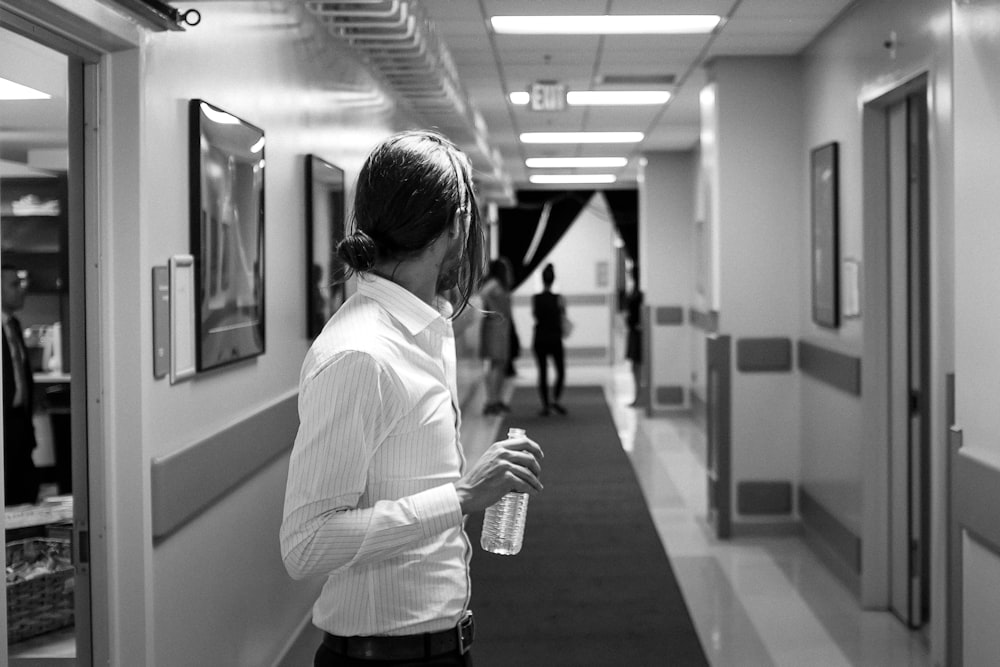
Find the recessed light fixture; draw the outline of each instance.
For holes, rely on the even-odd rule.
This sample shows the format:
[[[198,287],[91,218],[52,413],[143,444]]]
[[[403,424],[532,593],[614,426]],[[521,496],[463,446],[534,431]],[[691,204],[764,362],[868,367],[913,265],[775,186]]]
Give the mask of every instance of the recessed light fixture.
[[[547,175],[533,175],[529,176],[529,182],[535,184],[573,184],[588,183],[603,184],[614,183],[617,179],[615,175],[609,174],[577,175],[575,174],[551,174]]]
[[[530,168],[614,168],[627,166],[628,159],[624,157],[557,157],[555,158],[529,158],[525,160],[525,166]]]
[[[35,89],[4,78],[0,78],[0,100],[10,101],[13,100],[34,100],[51,99],[51,95]]]
[[[537,16],[493,16],[490,20],[494,31],[499,34],[540,35],[563,34],[699,34],[710,33],[719,24],[721,17],[717,15],[583,15]]]
[[[520,134],[520,142],[525,143],[555,143],[559,144],[570,143],[636,143],[642,141],[644,137],[643,132],[625,131],[617,132],[528,132]]]
[[[566,96],[567,105],[578,106],[621,105],[625,106],[654,105],[665,104],[670,98],[672,94],[668,91],[658,90],[636,91],[610,90],[603,90],[599,91],[567,91]],[[530,100],[530,94],[526,91],[517,91],[509,93],[509,99],[512,104],[519,105],[527,105]]]

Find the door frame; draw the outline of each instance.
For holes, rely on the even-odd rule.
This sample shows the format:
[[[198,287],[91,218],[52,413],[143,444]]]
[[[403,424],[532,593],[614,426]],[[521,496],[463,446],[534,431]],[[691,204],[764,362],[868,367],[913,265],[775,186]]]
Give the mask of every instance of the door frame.
[[[111,127],[139,128],[138,106],[119,113],[117,97],[138,98],[140,72],[134,65],[143,36],[142,29],[119,12],[96,2],[75,4],[71,9],[54,0],[0,0],[0,22],[7,28],[61,52],[82,65],[82,76],[70,80],[71,91],[84,102],[70,112],[70,124],[80,128],[78,136],[72,136],[71,169],[83,174],[71,187],[76,233],[70,237],[70,290],[71,316],[76,324],[72,353],[75,372],[84,379],[72,386],[73,438],[84,437],[89,445],[79,461],[74,454],[74,486],[87,490],[86,521],[74,530],[86,530],[89,568],[90,631],[84,641],[77,640],[78,657],[88,651],[91,662],[73,664],[111,664],[132,648],[120,648],[136,639],[123,637],[119,598],[112,589],[111,561],[120,561],[108,511],[116,496],[108,486],[112,468],[107,456],[112,438],[106,425],[112,423],[105,395],[110,350],[107,333],[105,296],[109,279],[100,257],[108,257],[109,211],[115,209],[119,216],[132,207],[118,205],[116,189],[111,187],[115,172],[112,155],[123,146],[135,152],[134,137],[115,139]],[[6,640],[0,643],[0,664],[8,664]],[[145,611],[130,605],[132,614],[144,619]],[[5,616],[5,595],[0,593],[1,613]],[[115,68],[121,52],[127,64]]]
[[[862,405],[862,422],[867,441],[863,456],[862,564],[860,593],[863,608],[888,609],[890,605],[890,578],[891,574],[889,533],[891,514],[890,499],[890,382],[887,353],[892,343],[889,301],[891,294],[889,257],[891,249],[886,213],[888,209],[887,109],[916,93],[922,93],[928,101],[927,173],[931,183],[927,207],[929,244],[934,247],[935,215],[933,182],[935,153],[931,133],[931,81],[927,72],[923,71],[889,85],[862,101],[863,220],[863,243],[866,269],[863,282],[864,316],[862,385],[864,389]],[[931,369],[928,391],[935,387],[934,373],[937,356],[945,341],[939,340],[933,305],[930,315],[928,359]],[[937,293],[933,266],[935,259],[932,250],[925,268],[929,281],[927,293],[932,304]],[[934,403],[923,406],[932,422],[936,424],[942,393],[932,392]],[[931,482],[929,503],[933,505],[940,490]],[[933,567],[929,569],[929,589],[934,590],[933,579],[937,574]],[[932,532],[931,538],[936,542],[944,537]],[[928,552],[933,551],[933,545],[928,544]]]
[[[926,89],[919,88],[885,108],[890,140],[887,144],[890,202],[887,220],[889,231],[888,271],[890,275],[888,368],[890,381],[889,396],[890,581],[891,585],[890,608],[901,621],[912,629],[923,627],[929,618],[930,505],[932,494],[930,483],[931,401],[935,398],[929,371],[933,341],[930,325],[931,296],[929,286],[930,266],[929,243],[928,150]]]
[[[88,402],[87,339],[83,332],[87,323],[85,271],[86,235],[93,219],[88,204],[95,194],[93,176],[88,169],[88,154],[94,150],[87,138],[86,124],[94,120],[86,108],[94,104],[96,67],[100,60],[100,54],[20,15],[12,14],[0,5],[0,19],[4,29],[59,52],[67,58],[68,105],[67,109],[68,195],[68,285],[69,319],[72,329],[67,331],[70,346],[71,374],[75,379],[71,384],[71,438],[74,443],[87,443],[86,447],[72,448],[72,463],[74,510],[73,524],[74,602],[76,658],[70,659],[42,659],[44,664],[71,664],[83,667],[93,664],[94,609],[91,557],[102,552],[100,546],[92,542],[90,529],[93,500],[88,472],[90,465],[90,433],[88,427]],[[13,666],[38,664],[38,659],[10,659],[6,639],[0,647],[0,658]],[[6,591],[0,598],[6,612]]]

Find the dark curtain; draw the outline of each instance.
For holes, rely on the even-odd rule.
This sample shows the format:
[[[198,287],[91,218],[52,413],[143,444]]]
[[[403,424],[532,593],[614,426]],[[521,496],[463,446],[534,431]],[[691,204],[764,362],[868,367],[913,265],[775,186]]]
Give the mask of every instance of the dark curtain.
[[[603,192],[606,199],[617,230],[623,241],[628,255],[638,266],[638,190],[608,190]]]
[[[625,254],[633,261],[634,269],[633,278],[638,279],[639,271],[638,238],[638,190],[612,190],[604,192],[611,216],[624,245]],[[620,283],[618,289],[618,310],[623,311],[627,309],[628,299],[625,283]]]
[[[511,290],[515,289],[539,266],[573,223],[594,194],[595,190],[578,190],[574,191],[517,191],[518,206],[498,209],[499,253],[513,264],[514,271],[514,282]],[[529,261],[525,264],[525,256],[530,247],[547,201],[552,203],[547,223],[539,244]]]

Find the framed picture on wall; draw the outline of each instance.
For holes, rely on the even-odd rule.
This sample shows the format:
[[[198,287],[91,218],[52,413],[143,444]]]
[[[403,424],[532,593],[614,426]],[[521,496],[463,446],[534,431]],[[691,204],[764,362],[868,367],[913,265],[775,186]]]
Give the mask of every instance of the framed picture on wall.
[[[264,132],[259,128],[202,100],[194,99],[189,104],[190,130],[190,175],[191,243],[195,264],[195,318],[197,371],[204,371],[259,355],[265,351],[264,268]]]
[[[308,155],[305,160],[306,206],[306,257],[310,260],[306,268],[306,276],[308,301],[307,312],[307,333],[309,338],[315,338],[328,320],[346,299],[345,286],[341,280],[345,268],[336,253],[337,244],[345,237],[345,180],[343,170],[315,155]]]
[[[838,143],[832,142],[811,150],[810,173],[811,190],[812,308],[813,320],[820,326],[835,328],[840,324],[839,264],[839,202]]]

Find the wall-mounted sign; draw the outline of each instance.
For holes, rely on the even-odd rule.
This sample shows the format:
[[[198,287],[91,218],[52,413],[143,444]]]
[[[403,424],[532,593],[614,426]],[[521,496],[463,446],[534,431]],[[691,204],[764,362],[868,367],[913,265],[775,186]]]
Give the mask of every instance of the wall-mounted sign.
[[[534,111],[564,111],[566,108],[566,85],[550,81],[540,81],[532,84],[529,91],[530,97],[530,108]]]

